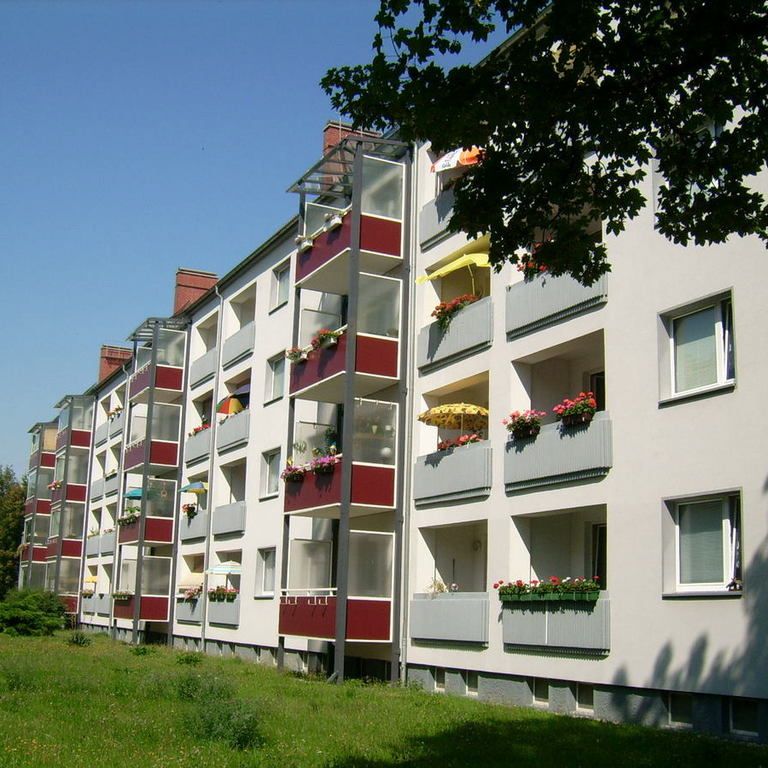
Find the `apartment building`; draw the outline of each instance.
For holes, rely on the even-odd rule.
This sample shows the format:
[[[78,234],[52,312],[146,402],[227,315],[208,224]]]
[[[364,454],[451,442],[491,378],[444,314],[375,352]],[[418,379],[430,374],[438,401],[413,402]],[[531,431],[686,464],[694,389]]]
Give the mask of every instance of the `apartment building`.
[[[54,447],[52,424],[35,425],[32,461],[43,480],[54,466],[49,538],[44,549],[47,482],[30,494],[20,579],[59,590],[82,622],[134,642],[160,636],[180,648],[241,657],[292,669],[417,681],[430,690],[590,716],[768,739],[768,679],[761,635],[766,529],[763,425],[753,414],[764,370],[763,251],[758,241],[735,239],[715,248],[674,247],[654,232],[654,178],[643,184],[648,206],[620,237],[594,231],[606,243],[613,272],[590,287],[543,273],[529,281],[509,265],[496,273],[487,266],[488,243],[445,231],[452,204],[451,182],[467,167],[391,138],[350,134],[338,144],[327,140],[323,158],[290,187],[298,194],[299,214],[223,278],[192,272],[170,319],[150,318],[135,331],[125,360],[86,393],[63,400]],[[493,584],[551,582],[598,577],[600,589],[580,599],[502,600]],[[555,405],[582,392],[593,392],[595,414],[574,424],[556,418]],[[515,437],[502,422],[510,411],[543,412],[539,433]],[[436,305],[469,296],[446,324],[432,321]]]

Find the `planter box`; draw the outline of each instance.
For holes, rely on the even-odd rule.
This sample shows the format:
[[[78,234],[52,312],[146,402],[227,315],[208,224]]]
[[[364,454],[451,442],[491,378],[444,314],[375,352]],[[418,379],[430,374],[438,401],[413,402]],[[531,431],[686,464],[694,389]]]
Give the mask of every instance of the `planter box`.
[[[255,337],[255,323],[251,322],[243,327],[224,342],[222,354],[222,366],[225,368],[250,354],[253,349]]]
[[[199,511],[192,519],[188,519],[184,513],[181,514],[179,524],[181,541],[186,541],[199,538],[205,538],[208,533],[208,513],[205,511]]]
[[[593,307],[601,305],[607,301],[607,282],[604,276],[598,279],[592,286],[586,287],[569,276],[553,277],[545,274],[536,276],[533,280],[516,283],[508,288],[506,300],[506,330],[509,337],[517,337],[572,316]]]
[[[605,476],[612,465],[612,429],[608,412],[598,412],[591,423],[563,429],[559,424],[544,425],[536,438],[523,441],[509,441],[506,446],[504,482],[508,490],[522,489]]]
[[[188,601],[179,598],[176,603],[176,612],[175,617],[177,622],[194,623],[200,624],[202,621],[202,607],[204,598],[202,596],[196,600]]]
[[[208,457],[210,453],[212,428],[209,428],[187,438],[185,445],[185,462],[188,464],[199,461]]]
[[[502,603],[502,618],[503,642],[509,645],[607,652],[610,648],[610,600],[607,592],[601,592],[598,600],[571,601],[555,600],[529,601],[509,601]]]
[[[220,451],[228,450],[247,443],[249,438],[250,418],[250,412],[246,410],[229,418],[217,427],[216,442],[217,449]]]
[[[190,368],[190,386],[195,386],[214,376],[216,368],[218,353],[217,348],[214,347],[192,362]]]
[[[421,329],[418,337],[417,352],[417,364],[420,369],[426,369],[462,358],[489,346],[492,340],[493,311],[491,297],[486,297],[459,310],[454,316],[448,328],[444,332],[436,321]]]
[[[414,497],[416,505],[448,502],[489,495],[492,482],[492,448],[488,440],[447,451],[440,451],[417,458],[414,479]]]
[[[240,600],[238,596],[234,601],[218,601],[208,600],[207,617],[208,623],[213,624],[220,624],[233,626],[237,626],[239,623]]]
[[[410,604],[410,637],[415,640],[440,641],[475,643],[487,643],[489,638],[490,601],[488,593],[456,592],[458,593],[422,594],[414,594]]]
[[[246,522],[246,503],[243,501],[216,507],[213,512],[212,535],[240,534],[244,531]]]

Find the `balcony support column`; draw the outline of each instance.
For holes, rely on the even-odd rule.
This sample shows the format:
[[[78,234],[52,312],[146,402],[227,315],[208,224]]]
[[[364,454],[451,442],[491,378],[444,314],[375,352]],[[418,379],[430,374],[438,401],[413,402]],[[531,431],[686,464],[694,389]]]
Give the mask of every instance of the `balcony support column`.
[[[339,681],[343,681],[346,640],[350,527],[350,511],[352,491],[352,467],[354,458],[352,451],[354,436],[354,410],[355,404],[354,375],[348,375],[355,370],[359,287],[360,241],[363,174],[363,145],[358,143],[355,150],[353,170],[353,189],[351,218],[350,252],[348,282],[347,341],[345,361],[345,369],[349,374],[345,377],[344,404],[344,420],[342,434],[342,450],[346,459],[342,462],[341,495],[336,572],[336,584],[337,596],[335,634],[334,671]]]

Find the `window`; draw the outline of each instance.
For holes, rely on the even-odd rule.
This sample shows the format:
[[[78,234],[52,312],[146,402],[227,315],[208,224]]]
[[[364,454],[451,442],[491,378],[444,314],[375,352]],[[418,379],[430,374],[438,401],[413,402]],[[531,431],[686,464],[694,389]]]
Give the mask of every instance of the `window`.
[[[273,596],[275,592],[276,574],[276,548],[258,549],[257,579],[256,584],[256,594],[260,596]]]
[[[714,386],[731,383],[735,380],[732,304],[730,298],[725,298],[687,312],[669,318],[671,375],[671,391],[673,395],[692,392]]]
[[[271,309],[276,309],[287,303],[289,298],[290,266],[290,262],[285,262],[273,270],[272,290],[271,299]]]
[[[594,711],[594,689],[592,685],[581,683],[577,683],[576,690],[576,706],[577,710],[589,712]]]
[[[533,696],[535,704],[548,704],[549,700],[549,683],[547,679],[535,678],[533,685]]]
[[[263,473],[262,474],[262,496],[269,496],[278,494],[279,490],[280,468],[280,449],[276,449],[262,454]]]
[[[732,698],[730,701],[730,731],[735,734],[750,736],[757,736],[759,728],[758,721],[758,702],[752,699]]]
[[[687,591],[727,589],[733,591],[741,590],[741,577],[740,507],[738,495],[677,502],[675,510],[677,571],[677,590]]]
[[[670,692],[668,696],[668,700],[667,704],[669,716],[669,721],[670,725],[691,727],[693,723],[693,698],[690,694]]]
[[[285,358],[282,354],[272,358],[267,361],[267,373],[265,391],[265,401],[269,402],[283,397],[284,392],[285,366]]]

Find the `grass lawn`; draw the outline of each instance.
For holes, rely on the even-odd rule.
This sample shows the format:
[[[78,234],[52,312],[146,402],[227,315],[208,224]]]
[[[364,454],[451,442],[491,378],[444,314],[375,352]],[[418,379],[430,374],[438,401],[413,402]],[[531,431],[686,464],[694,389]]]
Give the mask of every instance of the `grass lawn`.
[[[561,766],[625,766],[768,767],[768,748],[730,743],[697,736],[548,715],[528,709],[515,709],[406,689],[350,683],[338,685],[298,678],[234,659],[203,658],[194,666],[177,662],[180,654],[158,646],[143,656],[100,635],[85,647],[67,645],[69,632],[50,638],[12,638],[0,634],[0,768],[145,768],[181,766],[192,768],[233,768],[248,766],[351,768],[398,766],[471,766],[515,768]],[[252,745],[239,749],[230,742]]]

